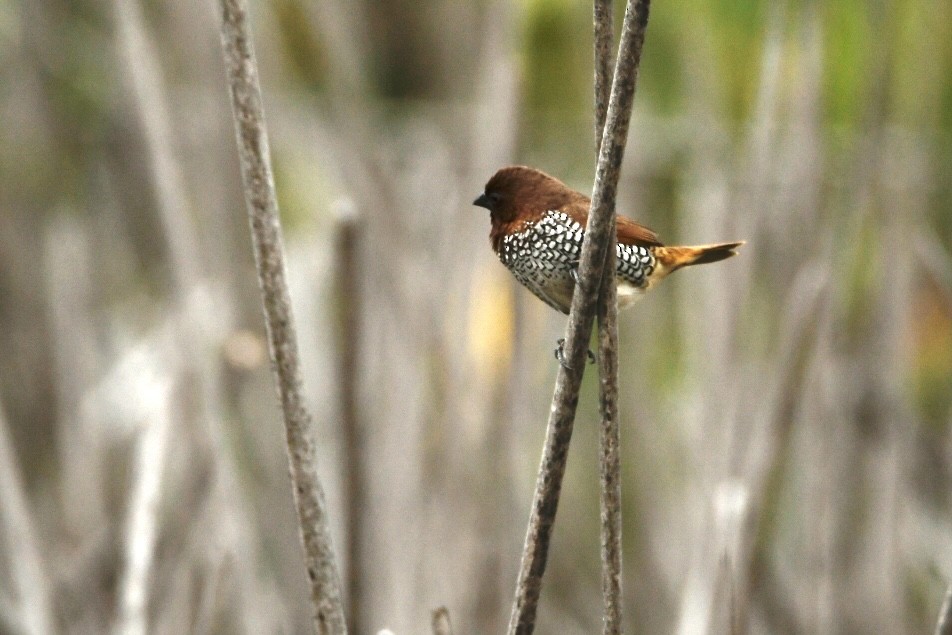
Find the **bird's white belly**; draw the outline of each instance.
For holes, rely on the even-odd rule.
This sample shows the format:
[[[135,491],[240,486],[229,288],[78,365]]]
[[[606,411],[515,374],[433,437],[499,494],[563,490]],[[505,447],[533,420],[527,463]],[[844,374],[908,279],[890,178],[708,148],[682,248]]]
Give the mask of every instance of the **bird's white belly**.
[[[616,278],[617,284],[617,302],[619,310],[629,307],[642,297],[646,291],[646,287],[638,287],[620,278]]]

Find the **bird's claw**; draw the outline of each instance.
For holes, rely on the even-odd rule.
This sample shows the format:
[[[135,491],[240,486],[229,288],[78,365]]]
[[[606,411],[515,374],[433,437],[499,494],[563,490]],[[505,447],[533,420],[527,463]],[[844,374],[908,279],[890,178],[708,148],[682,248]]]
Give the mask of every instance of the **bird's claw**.
[[[561,337],[557,342],[557,347],[554,352],[556,358],[562,366],[568,369],[573,369],[565,360],[564,349],[565,339]],[[589,364],[594,364],[596,360],[596,356],[591,350],[587,350],[587,356]]]
[[[565,361],[564,356],[564,347],[565,339],[561,337],[557,342],[557,346],[554,352],[555,357],[561,365],[567,368],[572,369]]]

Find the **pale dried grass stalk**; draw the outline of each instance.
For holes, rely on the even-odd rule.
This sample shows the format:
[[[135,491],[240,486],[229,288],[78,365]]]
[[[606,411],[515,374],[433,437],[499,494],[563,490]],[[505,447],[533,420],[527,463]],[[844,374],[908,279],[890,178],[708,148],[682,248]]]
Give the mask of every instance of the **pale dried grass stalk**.
[[[297,339],[288,287],[281,226],[247,4],[242,0],[221,0],[221,39],[230,93],[254,252],[266,321],[275,380],[283,411],[291,479],[310,584],[316,632],[337,635],[347,632],[341,599],[340,580],[331,540],[327,506],[324,491],[317,474],[316,451],[311,418],[304,404]]]
[[[433,635],[452,635],[453,631],[447,607],[441,607],[433,611],[431,623]]]
[[[175,128],[168,104],[158,55],[148,33],[138,0],[115,0],[113,4],[118,50],[136,114],[140,121],[162,233],[168,249],[174,292],[175,328],[173,346],[179,351],[187,370],[195,373],[199,390],[198,411],[212,449],[211,454],[217,474],[215,504],[229,512],[216,514],[214,539],[227,541],[227,550],[242,554],[235,574],[244,599],[239,608],[242,622],[253,623],[262,592],[256,569],[257,554],[246,549],[254,533],[249,523],[250,516],[225,434],[222,410],[224,401],[217,355],[218,347],[228,326],[230,303],[217,298],[217,303],[212,301],[203,255],[199,247],[197,224],[193,221],[183,172],[174,152]]]
[[[940,609],[939,615],[935,631],[935,635],[952,635],[952,584],[950,584],[944,597],[942,605]]]
[[[125,570],[119,585],[117,619],[114,630],[115,635],[143,635],[149,630],[147,611],[150,585],[159,521],[159,511],[171,419],[169,411],[169,384],[167,380],[157,379],[144,387],[137,399],[147,403],[150,410],[140,432],[133,464],[134,479],[125,534]]]
[[[50,592],[50,582],[47,577],[33,518],[9,432],[3,405],[0,402],[0,520],[4,523],[0,527],[0,537],[5,548],[10,577],[15,591],[16,601],[1,607],[4,621],[13,622],[22,633],[30,635],[43,635],[53,632],[53,604]]]

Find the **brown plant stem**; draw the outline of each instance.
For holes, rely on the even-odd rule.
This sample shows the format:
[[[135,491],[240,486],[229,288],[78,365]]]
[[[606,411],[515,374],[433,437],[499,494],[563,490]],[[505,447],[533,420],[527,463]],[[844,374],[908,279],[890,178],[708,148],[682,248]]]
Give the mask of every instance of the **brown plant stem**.
[[[304,404],[297,340],[287,280],[280,220],[270,160],[269,147],[247,6],[244,0],[221,0],[221,37],[226,71],[229,85],[244,187],[275,381],[283,411],[292,485],[311,590],[316,633],[336,635],[346,633],[338,571],[332,547],[325,496],[318,477],[311,418]]]
[[[509,627],[509,634],[530,634],[534,629],[537,606],[571,438],[589,336],[592,328],[605,260],[613,230],[614,207],[620,168],[624,153],[645,29],[647,25],[650,0],[628,0],[606,120],[606,130],[600,149],[591,206],[579,268],[579,279],[573,299],[565,336],[564,362],[560,365],[547,427],[546,438],[532,506]]]

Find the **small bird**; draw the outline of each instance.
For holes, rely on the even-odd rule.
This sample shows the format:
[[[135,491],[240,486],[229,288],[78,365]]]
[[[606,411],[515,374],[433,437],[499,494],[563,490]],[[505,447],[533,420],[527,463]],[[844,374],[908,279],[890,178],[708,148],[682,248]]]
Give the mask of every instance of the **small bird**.
[[[567,315],[577,280],[581,248],[591,199],[544,172],[526,166],[510,166],[497,170],[473,204],[489,210],[491,223],[490,240],[495,253],[517,280],[550,306]],[[625,217],[617,216],[616,281],[619,308],[626,308],[667,275],[685,266],[717,262],[735,255],[744,241],[697,246],[663,246],[655,232]]]

